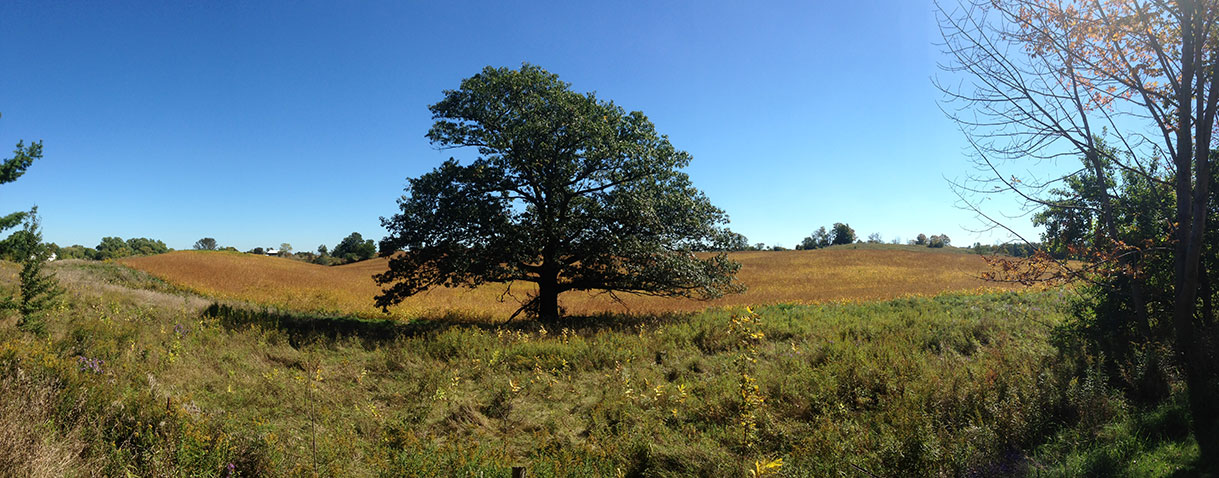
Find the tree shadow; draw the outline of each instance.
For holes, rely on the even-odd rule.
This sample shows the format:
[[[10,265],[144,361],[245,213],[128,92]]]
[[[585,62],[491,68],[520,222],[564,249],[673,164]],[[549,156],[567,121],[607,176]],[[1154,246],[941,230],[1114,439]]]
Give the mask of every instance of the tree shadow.
[[[407,321],[391,319],[370,319],[353,316],[294,312],[267,307],[259,308],[235,306],[216,302],[203,311],[200,316],[217,320],[221,326],[230,331],[238,331],[256,328],[275,330],[285,334],[290,345],[295,348],[311,343],[356,340],[369,348],[407,338],[439,333],[452,328],[474,328],[490,331],[536,331],[541,327],[555,330],[568,329],[572,334],[589,335],[607,331],[633,331],[642,326],[651,327],[691,317],[691,313],[641,314],[611,313],[566,316],[554,321],[520,320],[499,323],[485,322],[471,322],[468,317],[457,315],[412,319]]]

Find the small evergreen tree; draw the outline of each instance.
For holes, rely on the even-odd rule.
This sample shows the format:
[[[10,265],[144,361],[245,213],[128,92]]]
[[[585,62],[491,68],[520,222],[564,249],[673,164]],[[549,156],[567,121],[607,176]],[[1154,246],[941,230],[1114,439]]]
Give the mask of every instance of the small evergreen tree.
[[[45,314],[62,292],[55,278],[43,272],[43,267],[50,257],[50,249],[42,241],[40,222],[36,214],[36,206],[25,217],[24,228],[13,235],[12,246],[22,265],[17,298],[6,298],[3,305],[7,309],[15,309],[20,315],[18,325],[20,329],[40,335],[45,332]]]

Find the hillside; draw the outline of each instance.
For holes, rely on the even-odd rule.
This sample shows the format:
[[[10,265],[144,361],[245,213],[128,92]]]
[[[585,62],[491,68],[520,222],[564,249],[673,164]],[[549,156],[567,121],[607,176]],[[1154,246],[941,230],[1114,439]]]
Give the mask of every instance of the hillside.
[[[568,293],[561,298],[567,313],[632,312],[651,313],[700,310],[712,306],[875,300],[995,287],[978,278],[987,266],[980,256],[898,246],[891,248],[856,248],[846,246],[822,250],[737,252],[729,255],[743,265],[737,278],[749,288],[746,293],[705,302],[701,301],[620,295],[624,302],[616,303],[609,295],[593,293]],[[386,269],[386,259],[381,258],[340,266],[328,267],[280,258],[223,252],[181,251],[165,254],[124,259],[120,262],[177,285],[210,296],[274,305],[294,310],[339,312],[369,317],[382,315],[371,305],[379,288],[370,277]],[[391,312],[395,317],[405,318],[457,315],[481,317],[505,317],[513,312],[529,291],[528,284],[512,286],[511,295],[501,298],[507,287],[494,283],[474,289],[438,289],[409,299]]]

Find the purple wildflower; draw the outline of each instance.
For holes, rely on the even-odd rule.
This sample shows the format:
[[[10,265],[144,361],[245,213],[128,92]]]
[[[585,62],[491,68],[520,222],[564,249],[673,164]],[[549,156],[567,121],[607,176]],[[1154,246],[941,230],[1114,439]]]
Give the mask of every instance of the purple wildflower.
[[[94,358],[88,358],[84,356],[78,356],[78,367],[81,372],[91,371],[96,374],[101,374],[102,370],[101,366],[104,362],[103,360]]]

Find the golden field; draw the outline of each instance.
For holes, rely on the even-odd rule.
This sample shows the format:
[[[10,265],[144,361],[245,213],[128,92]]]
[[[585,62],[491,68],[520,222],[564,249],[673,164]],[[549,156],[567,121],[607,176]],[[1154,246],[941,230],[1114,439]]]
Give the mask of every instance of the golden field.
[[[593,314],[603,312],[653,313],[698,311],[708,307],[786,303],[813,303],[879,300],[963,290],[999,288],[979,278],[988,265],[977,255],[910,247],[878,248],[853,248],[849,246],[811,251],[758,251],[730,253],[731,258],[743,264],[737,278],[748,287],[747,292],[710,301],[636,296],[620,293],[621,304],[605,294],[572,292],[561,296],[561,304],[569,314]],[[298,311],[342,313],[368,317],[385,317],[373,304],[373,297],[381,291],[371,276],[386,270],[386,259],[380,258],[339,266],[328,267],[289,259],[228,252],[178,251],[165,254],[122,259],[120,263],[147,272],[177,286],[213,297],[260,303]],[[531,284],[515,284],[507,296],[503,284],[489,284],[477,288],[435,289],[410,298],[389,312],[392,317],[403,319],[423,317],[456,316],[498,319],[510,316],[529,292]]]

